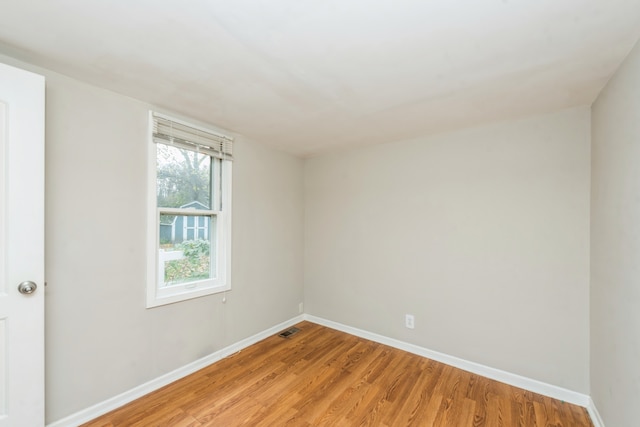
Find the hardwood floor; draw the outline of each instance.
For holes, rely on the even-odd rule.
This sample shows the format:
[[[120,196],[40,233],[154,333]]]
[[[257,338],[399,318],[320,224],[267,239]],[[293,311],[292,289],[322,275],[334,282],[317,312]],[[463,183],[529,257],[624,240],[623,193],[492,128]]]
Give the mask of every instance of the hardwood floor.
[[[458,427],[541,426],[592,426],[585,409],[488,379],[412,354],[311,323],[303,322],[296,326],[301,330],[287,339],[274,336],[84,425],[88,427],[133,426],[169,426],[173,427],[226,426],[454,426]]]

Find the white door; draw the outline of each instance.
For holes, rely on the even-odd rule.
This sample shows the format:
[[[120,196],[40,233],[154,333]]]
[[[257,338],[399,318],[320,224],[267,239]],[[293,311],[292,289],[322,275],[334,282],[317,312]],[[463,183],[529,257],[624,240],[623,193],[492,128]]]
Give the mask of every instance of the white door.
[[[0,427],[38,427],[44,425],[44,77],[0,64]],[[18,288],[22,283],[22,293]]]

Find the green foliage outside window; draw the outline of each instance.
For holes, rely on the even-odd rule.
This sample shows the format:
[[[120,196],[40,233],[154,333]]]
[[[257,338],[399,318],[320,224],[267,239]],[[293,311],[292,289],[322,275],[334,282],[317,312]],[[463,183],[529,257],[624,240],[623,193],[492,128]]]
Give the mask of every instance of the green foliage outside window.
[[[210,241],[199,239],[197,240],[188,240],[176,245],[172,250],[182,251],[184,255],[183,259],[168,261],[165,265],[165,275],[164,280],[166,284],[175,284],[210,278]]]

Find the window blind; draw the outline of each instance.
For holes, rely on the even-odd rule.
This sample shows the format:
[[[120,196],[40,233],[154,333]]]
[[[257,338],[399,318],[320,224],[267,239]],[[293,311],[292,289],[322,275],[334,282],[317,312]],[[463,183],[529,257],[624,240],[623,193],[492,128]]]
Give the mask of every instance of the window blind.
[[[153,113],[153,139],[155,143],[161,143],[203,153],[214,157],[228,160],[232,160],[233,156],[233,138],[228,136],[208,131],[175,121],[161,115]]]

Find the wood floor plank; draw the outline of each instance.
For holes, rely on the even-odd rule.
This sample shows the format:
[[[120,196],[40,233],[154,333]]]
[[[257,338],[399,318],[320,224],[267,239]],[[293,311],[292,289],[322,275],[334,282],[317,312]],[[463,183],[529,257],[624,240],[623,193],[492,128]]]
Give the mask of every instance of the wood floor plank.
[[[120,427],[165,426],[178,427],[293,426],[298,427],[333,426],[508,427],[518,426],[533,427],[551,426],[593,427],[585,409],[501,383],[406,352],[308,322],[296,325],[301,331],[287,338],[273,336],[84,425],[84,427]]]
[[[576,405],[569,405],[573,414],[576,425],[587,425],[590,421],[590,417],[586,408],[581,407]]]
[[[353,368],[350,372],[353,378],[357,378],[352,384],[344,388],[342,392],[334,394],[334,398],[320,417],[314,421],[320,425],[333,425],[335,420],[343,419],[346,414],[354,405],[356,401],[368,388],[372,386],[367,380],[372,370],[372,365],[375,365],[375,361],[379,358],[383,351],[382,346],[372,346],[374,349],[367,357],[363,358],[359,368]]]
[[[426,366],[412,383],[412,387],[408,396],[404,401],[396,404],[397,408],[393,411],[389,410],[383,420],[384,424],[389,425],[411,425],[417,421],[424,421],[426,425],[432,425],[438,412],[443,395],[434,392],[436,386],[440,381],[445,365],[429,360]],[[429,421],[432,416],[433,419]]]

